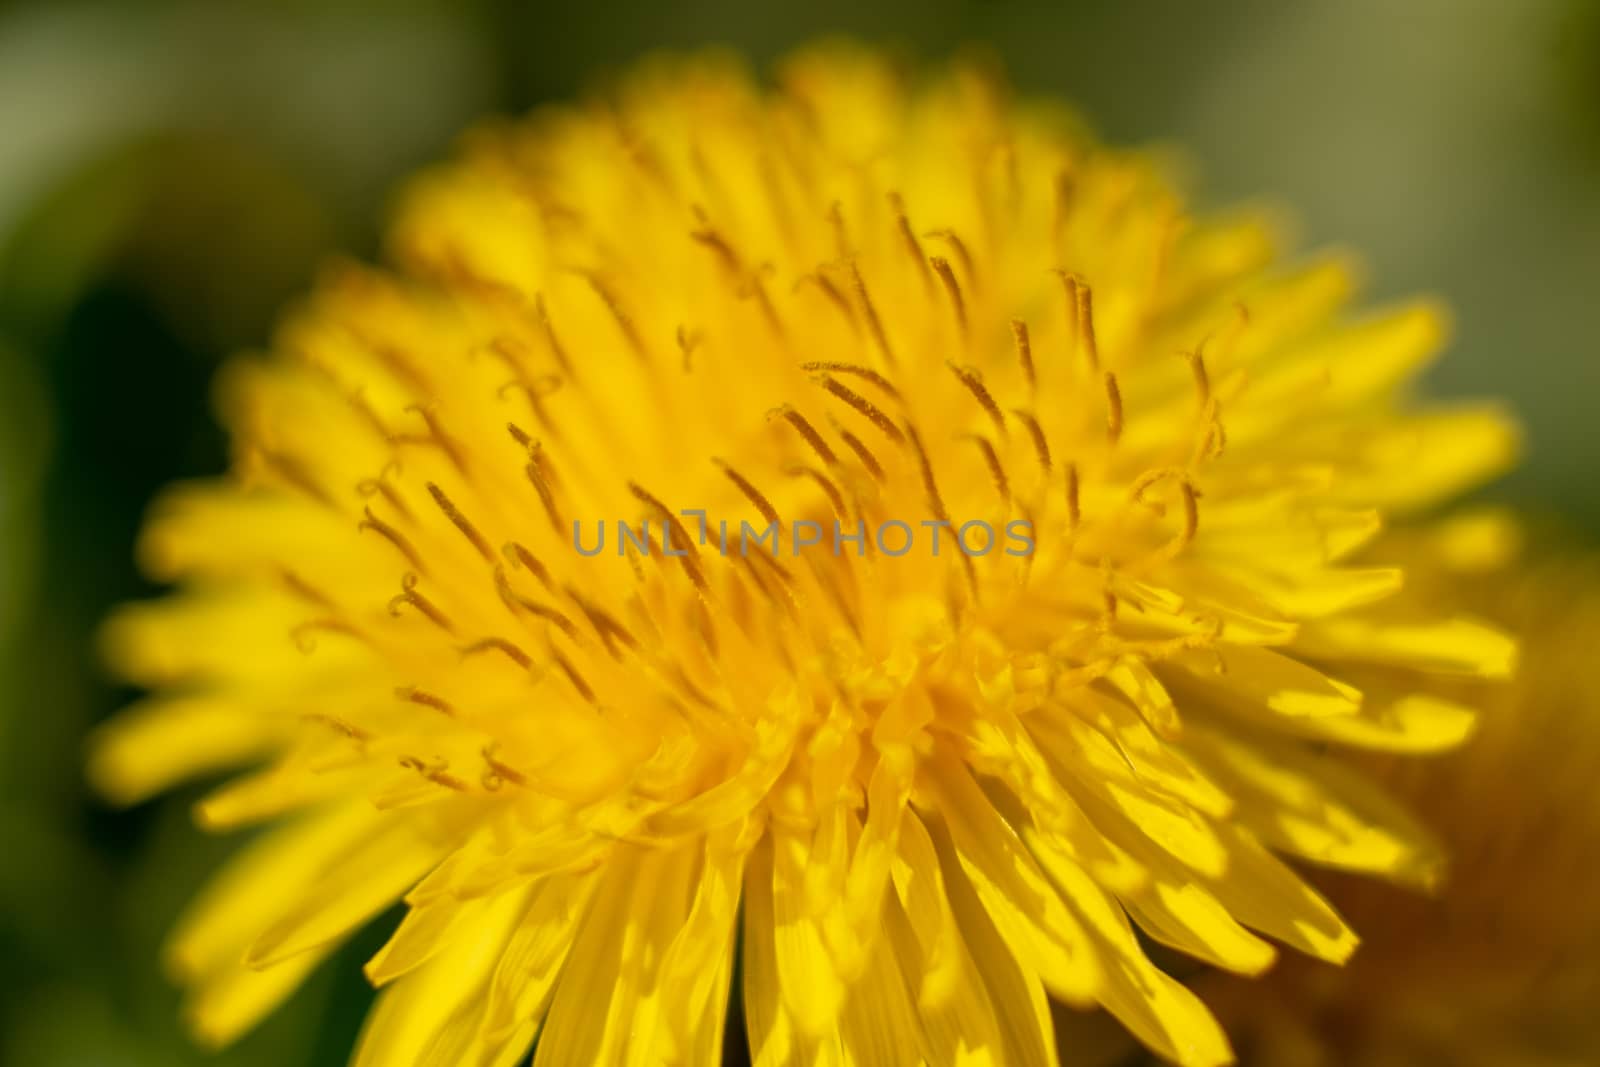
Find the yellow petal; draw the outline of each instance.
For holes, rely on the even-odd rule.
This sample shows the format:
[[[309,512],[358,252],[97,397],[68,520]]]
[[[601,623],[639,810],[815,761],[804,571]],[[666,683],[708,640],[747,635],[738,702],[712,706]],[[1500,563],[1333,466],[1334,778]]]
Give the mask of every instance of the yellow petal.
[[[265,755],[281,742],[284,730],[224,699],[201,697],[176,697],[148,700],[135,705],[95,732],[91,739],[89,775],[96,788],[115,804],[133,804],[190,778],[231,767]]]
[[[190,981],[238,963],[251,939],[300,901],[303,890],[333,861],[375,830],[377,817],[365,803],[357,802],[306,816],[262,835],[234,856],[191,903],[171,933],[164,953],[169,967],[181,980]]]
[[[929,983],[928,960],[897,896],[889,898],[885,914],[886,944],[894,954],[901,975],[912,995],[931,1063],[970,1067],[1002,1067],[1005,1061],[1005,1044],[982,976],[978,974],[950,916],[947,954],[954,958],[953,981]],[[936,864],[930,845],[928,859]],[[1015,1062],[1029,1062],[1020,1054]],[[949,914],[948,902],[944,902],[944,913]]]
[[[400,898],[444,853],[440,845],[421,838],[411,825],[384,819],[376,829],[348,850],[330,860],[328,869],[302,888],[287,911],[253,941],[245,956],[249,966],[264,967],[334,940],[367,921]],[[278,882],[277,892],[285,892],[287,887]]]
[[[907,993],[907,988],[891,949],[883,937],[875,940],[866,968],[858,980],[852,984],[839,1021],[839,1034],[849,1062],[860,1067],[872,1067],[879,1064],[905,1064],[909,1067],[924,1065],[924,1043],[917,1017]]]
[[[301,955],[264,970],[249,968],[239,963],[228,965],[204,978],[185,999],[183,1011],[187,1028],[201,1044],[212,1049],[219,1049],[232,1043],[293,994],[312,970],[326,958],[326,950]]]
[[[1473,709],[1427,694],[1416,694],[1383,701],[1367,701],[1358,715],[1286,721],[1281,732],[1365,749],[1421,755],[1445,752],[1457,747],[1471,737],[1477,726],[1478,714]]]
[[[1093,996],[1100,976],[1085,944],[1083,930],[1030,856],[1012,828],[1004,822],[961,763],[947,757],[936,759],[928,775],[939,799],[938,812],[948,830],[952,852],[1019,964],[1041,977],[1053,995],[1080,1004]]]
[[[1355,949],[1359,939],[1322,897],[1309,888],[1302,879],[1263,847],[1248,831],[1230,824],[1218,828],[1225,837],[1230,859],[1228,870],[1221,877],[1205,880],[1204,884],[1236,919],[1250,927],[1317,958],[1342,964]]]
[[[1353,470],[1341,477],[1337,489],[1342,498],[1397,510],[1418,510],[1448,498],[1509,468],[1521,447],[1515,421],[1498,407],[1486,405],[1449,408],[1408,416],[1390,416],[1383,424],[1359,430],[1352,428],[1345,443],[1347,459],[1359,462],[1365,474]]]
[[[1137,865],[1141,843],[1151,843],[1195,872],[1216,874],[1226,866],[1226,854],[1207,817],[1186,804],[1150,787],[1129,770],[1102,735],[1067,715],[1057,724],[1052,716],[1038,715],[1032,725],[1044,751],[1053,762],[1060,780],[1071,790],[1089,818],[1091,827],[1121,850],[1134,853],[1133,862]],[[1144,880],[1125,886],[1132,891]]]
[[[1274,962],[1277,954],[1273,947],[1241,926],[1217,898],[1200,884],[1175,867],[1154,870],[1150,885],[1140,893],[1122,898],[1123,905],[1143,929],[1154,939],[1222,969],[1245,975],[1259,975]]]
[[[810,908],[804,884],[809,865],[818,860],[798,833],[774,827],[771,833],[773,853],[773,891],[776,961],[781,994],[789,1015],[803,1036],[812,1037],[834,1030],[845,995],[844,984],[827,949],[818,920]],[[835,857],[842,870],[843,856]]]
[[[749,835],[737,832],[716,836],[707,842],[705,861],[697,881],[689,914],[666,954],[657,985],[663,1003],[658,1054],[669,1060],[702,1067],[717,1067],[722,1061],[724,1022],[729,1000],[738,906]],[[650,1046],[640,1045],[635,1059],[648,1063]]]
[[[534,1067],[586,1067],[593,1064],[631,1064],[649,1048],[634,1046],[653,1032],[661,1005],[654,992],[662,958],[683,923],[688,907],[688,888],[699,859],[692,849],[670,851],[617,849],[608,863],[591,909],[579,931],[564,968],[535,1054]]]
[[[1257,737],[1245,741],[1229,731],[1213,731],[1196,728],[1185,742],[1218,780],[1228,782],[1238,802],[1237,819],[1268,845],[1321,863],[1383,875],[1401,881],[1427,885],[1437,877],[1442,860],[1442,847],[1418,822],[1376,786],[1342,762],[1281,738]]]
[[[530,888],[530,903],[504,944],[489,985],[483,1026],[488,1037],[503,1040],[527,1022],[541,1023],[562,968],[601,877],[595,873],[579,875],[557,875],[546,878]]]
[[[764,839],[751,853],[747,868],[744,899],[743,978],[742,997],[753,1067],[843,1067],[843,1051],[836,1029],[816,1037],[803,1036],[790,1015],[782,990],[777,960],[773,862],[771,841]]]
[[[352,1059],[352,1067],[465,1067],[523,1054],[534,1033],[531,1024],[507,1040],[485,1044],[482,1023],[486,1002],[484,993],[508,934],[527,903],[526,891],[512,891],[504,894],[467,923],[437,957],[385,988],[367,1018]]]
[[[1321,620],[1302,629],[1295,646],[1309,656],[1393,665],[1442,674],[1457,674],[1493,679],[1510,677],[1516,661],[1516,642],[1497,628],[1462,617],[1444,621],[1408,622],[1378,618],[1345,617]]]
[[[488,905],[489,898],[479,898],[468,901],[440,898],[423,905],[409,907],[399,926],[384,945],[362,968],[368,979],[375,987],[381,987],[430,960],[458,936],[463,927],[473,925]]]
[[[948,893],[949,905],[978,975],[987,990],[1001,1036],[1004,1055],[998,1058],[1001,1063],[1029,1067],[1058,1067],[1057,1050],[1048,1000],[1039,976],[1013,950],[997,928],[985,903],[980,899],[958,863],[945,848],[939,861]]]
[[[1101,956],[1102,987],[1098,995],[1100,1001],[1130,1029],[1146,1046],[1183,1067],[1215,1067],[1233,1062],[1232,1052],[1219,1024],[1191,991],[1155,967],[1144,953],[1119,905],[1078,866],[1037,838],[1042,847],[1034,853],[1054,884],[1081,917]]]
[[[1211,705],[1259,719],[1280,716],[1290,718],[1350,715],[1358,711],[1363,695],[1353,687],[1325,675],[1309,665],[1268,649],[1240,646],[1226,646],[1185,652],[1167,661],[1182,672],[1169,669],[1163,675],[1169,684],[1206,701]]]

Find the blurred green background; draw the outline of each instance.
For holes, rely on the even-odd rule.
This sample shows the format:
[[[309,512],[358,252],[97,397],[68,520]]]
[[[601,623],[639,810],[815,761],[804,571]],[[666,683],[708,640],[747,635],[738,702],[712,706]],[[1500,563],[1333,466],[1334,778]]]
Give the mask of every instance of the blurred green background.
[[[1438,394],[1504,395],[1529,425],[1527,464],[1489,493],[1563,522],[1589,540],[1600,534],[1600,437],[1591,412],[1600,381],[1600,10],[1595,0],[1377,0],[1071,3],[825,0],[797,6],[718,0],[683,3],[595,0],[565,7],[491,2],[90,3],[0,2],[0,855],[0,1066],[343,1063],[369,995],[357,971],[383,932],[343,953],[266,1026],[218,1058],[191,1049],[176,1027],[176,998],[157,971],[156,946],[179,906],[234,842],[201,837],[188,826],[186,795],[128,812],[109,812],[86,793],[80,768],[85,731],[127,699],[98,670],[91,637],[109,605],[150,592],[131,565],[131,544],[150,494],[173,477],[220,471],[224,444],[209,415],[207,379],[223,356],[266,341],[275,311],[331,252],[372,256],[388,198],[406,171],[444,152],[468,121],[572,95],[595,76],[651,49],[731,43],[762,64],[818,33],[846,32],[933,60],[972,43],[998,54],[1021,90],[1070,97],[1109,141],[1181,145],[1201,206],[1264,198],[1291,208],[1302,245],[1340,243],[1363,252],[1375,297],[1441,292],[1458,312],[1454,351],[1427,383]]]

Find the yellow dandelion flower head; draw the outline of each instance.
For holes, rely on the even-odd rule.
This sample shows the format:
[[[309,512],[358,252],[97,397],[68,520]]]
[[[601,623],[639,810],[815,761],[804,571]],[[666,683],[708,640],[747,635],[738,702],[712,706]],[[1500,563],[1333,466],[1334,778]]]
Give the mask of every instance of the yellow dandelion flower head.
[[[1447,891],[1428,898],[1344,876],[1326,879],[1329,896],[1363,932],[1364,946],[1345,970],[1298,960],[1248,989],[1219,974],[1201,978],[1196,987],[1227,1022],[1245,1063],[1289,1067],[1446,1063],[1473,1067],[1509,1064],[1573,1065],[1592,1062],[1600,1044],[1593,1004],[1600,1000],[1600,916],[1593,905],[1600,888],[1600,813],[1593,801],[1595,767],[1600,759],[1600,694],[1590,660],[1600,629],[1600,574],[1595,561],[1559,553],[1524,566],[1455,571],[1458,547],[1478,543],[1501,520],[1487,516],[1458,521],[1405,546],[1404,558],[1454,561],[1449,569],[1425,565],[1430,584],[1465,586],[1439,592],[1526,636],[1527,656],[1514,685],[1458,682],[1459,695],[1483,707],[1478,728],[1465,750],[1445,761],[1384,761],[1373,771],[1390,791],[1426,817],[1450,852]]]
[[[201,1035],[220,1043],[254,1022],[351,931],[402,897],[410,910],[367,974],[384,989],[357,1053],[361,1064],[512,1062],[537,1038],[536,1064],[715,1063],[736,996],[756,1063],[1053,1063],[1049,1000],[1107,1007],[1163,1057],[1194,1066],[1227,1061],[1228,1042],[1200,1002],[1146,959],[1141,934],[1231,971],[1261,972],[1281,944],[1343,960],[1356,938],[1278,854],[1418,883],[1438,858],[1427,834],[1329,751],[1326,743],[1419,752],[1453,746],[1472,713],[1427,692],[1429,674],[1504,672],[1511,652],[1496,632],[1455,620],[1385,615],[1398,570],[1348,562],[1390,514],[1431,504],[1507,461],[1513,438],[1502,415],[1483,406],[1419,411],[1401,393],[1441,340],[1440,313],[1427,305],[1348,319],[1349,268],[1335,259],[1279,269],[1262,219],[1194,220],[1152,158],[1100,148],[1068,117],[963,69],[918,82],[868,52],[833,46],[801,54],[764,90],[724,57],[650,63],[589,104],[477,130],[455,160],[415,181],[393,226],[391,269],[332,269],[263,357],[235,365],[220,389],[237,456],[227,481],[177,490],[159,506],[141,548],[150,569],[184,591],[116,618],[107,637],[115,663],[156,694],[104,734],[92,769],[110,795],[131,801],[194,773],[254,762],[198,805],[210,828],[274,820],[182,921],[169,953]]]

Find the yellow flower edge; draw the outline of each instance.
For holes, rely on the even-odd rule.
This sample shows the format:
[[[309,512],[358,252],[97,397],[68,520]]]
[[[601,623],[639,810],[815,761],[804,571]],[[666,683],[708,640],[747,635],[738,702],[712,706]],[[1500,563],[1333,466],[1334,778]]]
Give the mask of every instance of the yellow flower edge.
[[[1429,820],[1451,852],[1448,891],[1432,898],[1344,876],[1325,879],[1330,896],[1363,931],[1364,945],[1348,968],[1335,969],[1294,959],[1260,982],[1240,983],[1218,973],[1196,979],[1195,988],[1225,1021],[1245,1064],[1278,1067],[1360,1067],[1402,1063],[1447,1063],[1478,1067],[1518,1064],[1573,1065],[1592,1061],[1600,1045],[1593,1005],[1600,997],[1600,915],[1593,905],[1600,886],[1600,811],[1593,802],[1594,770],[1600,757],[1600,699],[1590,671],[1591,651],[1600,632],[1600,562],[1536,536],[1539,548],[1520,561],[1491,562],[1478,551],[1507,526],[1504,517],[1486,512],[1404,539],[1399,556],[1429,562],[1431,592],[1463,603],[1525,636],[1526,660],[1511,686],[1459,681],[1460,695],[1482,705],[1479,728],[1464,750],[1444,761],[1381,761],[1374,776]]]
[[[765,90],[725,56],[653,61],[586,104],[476,130],[452,161],[414,181],[391,232],[393,268],[332,267],[262,357],[238,361],[218,388],[235,455],[226,480],[176,488],[157,505],[140,549],[149,571],[181,591],[113,618],[105,642],[115,667],[153,693],[98,737],[90,773],[109,797],[132,803],[187,778],[245,765],[197,808],[208,829],[271,823],[201,895],[172,937],[168,959],[200,1039],[221,1045],[256,1023],[354,930],[402,898],[408,913],[366,972],[383,989],[354,1056],[357,1064],[506,1063],[581,1064],[718,1063],[730,997],[739,997],[754,1063],[1056,1063],[1049,1002],[1106,1007],[1159,1056],[1196,1067],[1230,1060],[1228,1040],[1203,1004],[1146,958],[1141,936],[1244,975],[1266,970],[1280,945],[1341,962],[1357,937],[1281,857],[1423,885],[1441,859],[1431,835],[1338,755],[1340,747],[1432,754],[1467,736],[1473,712],[1437,693],[1439,677],[1505,675],[1514,649],[1491,627],[1391,602],[1401,571],[1353,558],[1390,516],[1429,507],[1505,466],[1516,448],[1510,422],[1493,406],[1417,407],[1405,392],[1446,331],[1429,303],[1352,317],[1350,267],[1335,257],[1281,267],[1262,218],[1195,219],[1151,157],[1100,148],[1066,115],[965,68],[909,78],[871,52],[837,44],[798,54]]]

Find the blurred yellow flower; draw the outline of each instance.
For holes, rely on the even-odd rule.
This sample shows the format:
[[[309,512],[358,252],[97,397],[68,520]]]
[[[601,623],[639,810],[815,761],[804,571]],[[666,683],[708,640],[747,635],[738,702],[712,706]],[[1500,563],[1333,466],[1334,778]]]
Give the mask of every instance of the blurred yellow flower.
[[[1600,764],[1600,693],[1592,668],[1593,650],[1600,639],[1600,573],[1594,562],[1555,556],[1526,568],[1452,575],[1474,607],[1526,637],[1527,656],[1514,686],[1479,687],[1469,695],[1483,706],[1479,730],[1466,749],[1445,761],[1394,763],[1379,770],[1382,781],[1435,824],[1452,857],[1449,883],[1438,897],[1423,897],[1368,882],[1329,881],[1329,893],[1365,935],[1363,949],[1343,971],[1295,960],[1264,981],[1245,986],[1215,974],[1197,982],[1240,1043],[1241,1062],[1273,1067],[1387,1067],[1391,1065],[1448,1064],[1463,1067],[1576,1067],[1593,1063],[1600,1050],[1600,910],[1600,807],[1595,804],[1595,773]],[[1476,540],[1485,528],[1475,521],[1471,528],[1454,522],[1424,546],[1432,558],[1452,560],[1464,537]]]
[[[1340,565],[1392,514],[1433,503],[1508,462],[1514,434],[1488,407],[1416,410],[1399,393],[1441,342],[1440,313],[1425,304],[1347,321],[1348,266],[1331,258],[1280,270],[1262,219],[1192,220],[1151,157],[1100,149],[1065,116],[964,69],[913,85],[874,55],[830,47],[793,59],[770,94],[720,57],[649,64],[591,104],[477,132],[456,160],[413,185],[392,233],[394,270],[333,269],[263,358],[236,365],[220,390],[237,457],[227,482],[177,489],[158,508],[141,548],[150,571],[185,591],[114,619],[107,646],[125,676],[157,692],[100,737],[91,770],[110,797],[133,802],[190,775],[261,762],[199,804],[208,828],[281,821],[225,871],[174,933],[170,957],[202,1039],[226,1042],[266,1013],[351,931],[402,897],[410,910],[367,974],[384,988],[355,1056],[358,1064],[514,1063],[536,1038],[538,1064],[717,1063],[730,996],[739,996],[755,1064],[1054,1063],[1049,1002],[1105,1006],[1161,1056],[1195,1067],[1229,1060],[1227,1039],[1199,1000],[1147,960],[1137,933],[1246,975],[1268,967],[1276,941],[1339,962],[1356,936],[1276,853],[1419,884],[1435,876],[1437,845],[1397,806],[1327,751],[1327,743],[1421,754],[1454,746],[1472,729],[1469,709],[1433,694],[1430,675],[1503,675],[1513,650],[1498,632],[1458,618],[1388,610],[1398,570]]]

